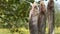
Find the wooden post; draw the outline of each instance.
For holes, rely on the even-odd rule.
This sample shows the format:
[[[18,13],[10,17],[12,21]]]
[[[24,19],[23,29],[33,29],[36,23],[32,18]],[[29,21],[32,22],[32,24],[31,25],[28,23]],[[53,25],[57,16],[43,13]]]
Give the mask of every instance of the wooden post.
[[[55,15],[54,8],[54,0],[49,0],[47,10],[48,15],[48,19],[49,27],[48,25],[49,29],[49,33],[47,34],[54,34],[54,13]]]
[[[38,18],[38,13],[39,13],[36,2],[34,2],[32,6],[32,8],[30,12],[29,18],[30,20],[29,19],[29,24],[30,34],[38,34],[38,28],[37,24]]]
[[[38,20],[38,34],[45,34],[46,24],[46,10],[45,5],[43,1],[44,0],[41,0],[40,3],[40,7],[39,12],[40,10]]]

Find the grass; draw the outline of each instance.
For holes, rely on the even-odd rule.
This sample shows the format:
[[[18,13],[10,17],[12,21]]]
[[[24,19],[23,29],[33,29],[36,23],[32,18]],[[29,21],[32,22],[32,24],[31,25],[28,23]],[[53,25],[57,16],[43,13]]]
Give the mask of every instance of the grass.
[[[25,34],[29,34],[29,29],[21,28],[18,29],[21,31],[20,34]],[[0,29],[0,34],[13,34],[11,33],[10,33],[9,29]],[[60,34],[60,26],[59,28],[55,28],[55,34]],[[48,29],[46,27],[46,32],[48,32]],[[14,34],[18,34],[20,33],[15,32]]]
[[[54,29],[55,33],[56,34],[60,34],[60,27]],[[24,30],[24,28],[21,28],[21,31],[23,31],[27,34],[29,34],[29,30]],[[46,33],[48,33],[48,28],[46,28]]]

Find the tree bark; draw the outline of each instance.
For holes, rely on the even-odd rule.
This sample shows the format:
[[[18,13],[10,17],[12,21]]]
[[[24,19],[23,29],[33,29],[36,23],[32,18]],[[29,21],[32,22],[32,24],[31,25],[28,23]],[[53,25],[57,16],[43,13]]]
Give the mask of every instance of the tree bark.
[[[38,18],[38,13],[39,13],[38,9],[35,11],[31,10],[30,13],[30,17],[29,24],[30,34],[38,34],[38,28],[37,24]]]
[[[49,29],[49,30],[48,34],[54,34],[54,20],[55,22],[54,17],[55,19],[54,14],[55,14],[54,9],[54,0],[49,0],[47,9],[48,17]]]
[[[38,10],[40,10],[38,18],[38,34],[45,34],[45,33],[46,29],[45,31],[46,27],[46,10],[45,5],[43,1],[40,1],[40,9]]]

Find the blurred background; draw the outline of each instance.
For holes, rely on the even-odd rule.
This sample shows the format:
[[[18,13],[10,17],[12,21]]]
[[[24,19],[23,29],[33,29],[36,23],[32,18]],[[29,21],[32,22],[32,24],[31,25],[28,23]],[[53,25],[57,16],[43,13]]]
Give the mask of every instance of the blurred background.
[[[33,4],[34,0],[0,0],[0,34],[29,34],[29,20],[28,16],[29,18],[29,13],[31,8],[30,4],[25,1],[27,1],[32,2]],[[55,5],[54,9],[55,7],[55,24],[54,22],[55,26],[55,34],[60,34],[60,0],[55,0],[54,3],[55,1],[54,7]],[[47,8],[48,1],[46,0],[44,0],[46,6]],[[46,28],[46,34],[48,32],[48,28]],[[37,0],[36,0],[37,2],[39,1]],[[48,24],[48,23],[47,22],[47,24]]]

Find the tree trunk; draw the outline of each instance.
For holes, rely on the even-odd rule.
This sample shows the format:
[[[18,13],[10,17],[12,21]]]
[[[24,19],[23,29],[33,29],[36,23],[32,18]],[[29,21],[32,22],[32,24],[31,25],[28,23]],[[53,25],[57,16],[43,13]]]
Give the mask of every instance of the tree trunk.
[[[49,0],[47,9],[48,17],[49,29],[49,30],[48,34],[54,34],[54,12],[55,14],[54,9],[54,0]]]
[[[45,14],[46,10],[45,5],[43,1],[41,1],[40,4],[40,10],[38,20],[38,34],[45,34],[46,24],[46,12]]]
[[[38,34],[38,28],[37,24],[38,18],[38,9],[35,11],[31,10],[30,12],[31,18],[30,16],[29,24],[30,34]]]

